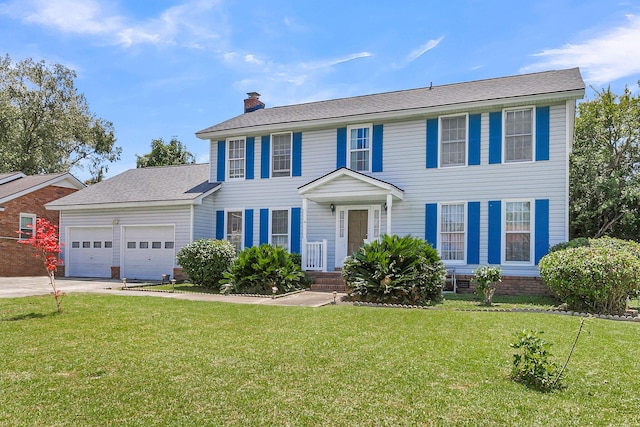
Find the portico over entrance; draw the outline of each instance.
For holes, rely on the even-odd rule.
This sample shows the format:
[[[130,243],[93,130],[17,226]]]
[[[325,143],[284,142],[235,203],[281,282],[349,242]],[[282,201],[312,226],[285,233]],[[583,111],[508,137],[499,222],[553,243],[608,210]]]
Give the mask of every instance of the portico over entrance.
[[[382,234],[392,234],[392,210],[395,202],[403,200],[404,191],[392,184],[346,168],[340,168],[298,188],[302,201],[302,249],[303,269],[308,270],[326,271],[329,263],[341,268],[343,259],[352,253],[365,242],[376,239]],[[321,207],[310,216],[310,201]],[[333,253],[333,260],[328,259],[329,253]],[[308,238],[313,234],[313,242]],[[329,229],[326,224],[331,224]]]

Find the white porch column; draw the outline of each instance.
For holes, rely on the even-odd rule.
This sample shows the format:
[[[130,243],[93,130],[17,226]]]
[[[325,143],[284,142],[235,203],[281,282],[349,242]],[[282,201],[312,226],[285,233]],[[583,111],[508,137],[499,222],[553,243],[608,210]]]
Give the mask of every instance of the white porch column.
[[[386,199],[386,207],[387,205],[386,214],[386,233],[387,235],[391,235],[391,214],[392,210],[393,198],[391,194],[387,194]]]

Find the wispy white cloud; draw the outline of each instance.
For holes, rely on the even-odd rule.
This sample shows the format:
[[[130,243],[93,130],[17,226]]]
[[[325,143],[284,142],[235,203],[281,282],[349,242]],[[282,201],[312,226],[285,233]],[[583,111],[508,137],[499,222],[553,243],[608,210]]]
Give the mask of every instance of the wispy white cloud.
[[[640,16],[634,15],[627,15],[627,20],[623,25],[602,33],[601,35],[579,43],[565,45],[560,48],[548,49],[532,55],[540,60],[531,65],[522,68],[520,72],[528,72],[551,69],[574,67],[580,66],[585,79],[589,84],[602,85],[629,76],[640,73]]]
[[[406,58],[406,62],[409,63],[417,59],[440,44],[440,42],[445,38],[442,36],[437,39],[430,40],[416,49],[415,49],[408,54]]]
[[[192,0],[180,5],[168,8],[157,17],[143,21],[137,21],[117,12],[116,7],[107,0],[13,0],[0,5],[0,13],[30,24],[44,26],[64,33],[94,36],[107,43],[127,47],[139,44],[178,44],[182,46],[201,49],[203,42],[221,37],[209,29],[212,23],[203,18],[203,14],[215,8],[219,0]],[[219,24],[218,28],[225,28]]]

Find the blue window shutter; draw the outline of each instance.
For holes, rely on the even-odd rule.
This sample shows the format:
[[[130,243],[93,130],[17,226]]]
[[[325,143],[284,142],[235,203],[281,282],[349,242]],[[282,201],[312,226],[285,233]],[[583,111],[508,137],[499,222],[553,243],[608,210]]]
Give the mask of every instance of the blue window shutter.
[[[254,167],[255,159],[254,161],[255,153],[255,141],[254,137],[247,137],[246,142],[245,170],[245,179],[254,179]]]
[[[226,141],[222,140],[217,142],[217,181],[221,182],[225,180],[225,166],[226,162],[225,158],[226,152]]]
[[[549,160],[549,136],[550,114],[550,109],[547,105],[546,107],[536,107],[536,161]]]
[[[467,236],[467,264],[479,264],[480,238],[480,202],[467,202],[467,209],[468,210],[467,217],[468,225]]]
[[[216,211],[216,239],[220,240],[224,239],[224,220],[225,214],[223,210],[220,210]]]
[[[501,262],[501,201],[489,201],[488,212],[488,264],[500,264]]]
[[[428,119],[426,123],[426,168],[437,168],[438,164],[438,119]]]
[[[468,144],[469,142],[468,164],[471,165],[480,165],[481,143],[481,114],[475,114],[473,115],[469,115],[469,135]]]
[[[535,262],[536,265],[542,257],[548,253],[549,249],[549,199],[537,199],[535,202]]]
[[[300,226],[301,208],[295,207],[291,209],[291,240],[290,253],[301,253],[301,243]]]
[[[259,226],[259,244],[267,244],[269,241],[269,209],[264,208],[260,209]]]
[[[337,155],[336,168],[338,169],[344,167],[346,167],[347,163],[347,128],[337,128]]]
[[[491,112],[489,115],[489,164],[497,164],[502,162],[502,112]]]
[[[254,221],[253,214],[253,209],[245,209],[244,216],[244,247],[253,247],[253,225]]]
[[[437,203],[429,203],[425,205],[425,240],[429,243],[435,248],[437,247],[437,211],[438,207]]]
[[[377,125],[373,125],[372,150],[372,172],[383,172],[383,127],[382,123]]]
[[[301,176],[302,162],[302,132],[293,132],[292,151],[292,176]]]
[[[261,137],[261,176],[260,174],[261,179],[265,179],[269,178],[270,174],[270,136],[266,135]]]

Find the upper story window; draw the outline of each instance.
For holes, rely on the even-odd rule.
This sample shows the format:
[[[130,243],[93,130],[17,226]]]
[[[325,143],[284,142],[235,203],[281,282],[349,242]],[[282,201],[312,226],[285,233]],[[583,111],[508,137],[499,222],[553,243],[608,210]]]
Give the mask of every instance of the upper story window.
[[[288,251],[289,243],[289,210],[273,210],[271,213],[271,244],[282,248]]]
[[[347,157],[349,162],[348,167],[351,169],[356,171],[367,172],[371,170],[370,160],[371,158],[371,145],[372,125],[364,125],[362,126],[352,126],[348,128],[348,155]]]
[[[441,133],[440,137],[441,147],[440,165],[443,167],[454,166],[463,166],[466,164],[467,138],[467,115],[463,115],[452,117],[441,117]]]
[[[229,179],[241,179],[245,178],[245,138],[236,138],[227,140],[228,150],[228,175]]]
[[[36,222],[36,215],[34,214],[20,213],[20,233],[19,240],[24,240],[29,239],[33,235],[34,229]]]
[[[440,253],[442,260],[457,261],[464,261],[465,257],[465,203],[457,203],[455,204],[441,204],[440,209]]]
[[[292,133],[284,133],[282,134],[275,134],[271,136],[272,148],[272,177],[287,177],[291,176],[291,164],[292,142]]]
[[[505,162],[533,161],[533,119],[533,108],[525,108],[523,109],[505,111],[505,125],[504,156]]]
[[[228,211],[226,214],[226,238],[234,247],[237,253],[242,249],[243,233],[243,211]]]
[[[505,203],[505,262],[524,262],[528,263],[532,261],[531,254],[531,221],[532,217],[530,201],[514,201]]]

